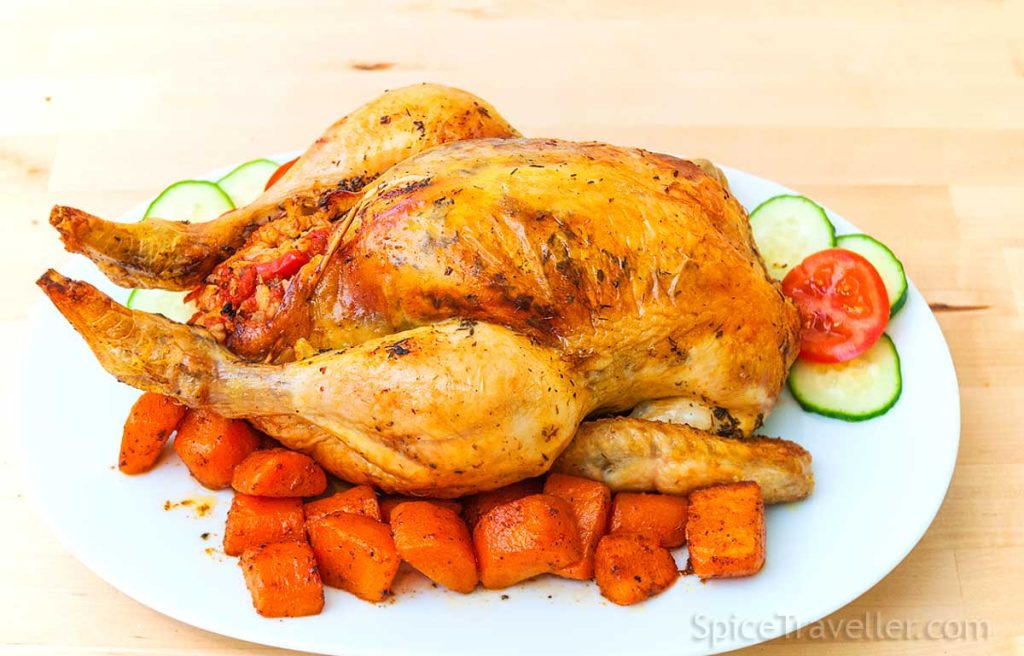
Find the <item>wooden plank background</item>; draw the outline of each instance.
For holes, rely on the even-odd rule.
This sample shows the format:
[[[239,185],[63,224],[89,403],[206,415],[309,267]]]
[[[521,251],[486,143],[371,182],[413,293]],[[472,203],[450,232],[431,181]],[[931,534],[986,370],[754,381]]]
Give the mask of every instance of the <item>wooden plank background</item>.
[[[705,157],[778,180],[821,200],[891,245],[934,308],[953,351],[961,386],[963,439],[954,481],[937,520],[917,548],[891,575],[831,619],[858,619],[870,612],[901,620],[947,619],[986,622],[988,640],[894,641],[783,639],[744,652],[752,654],[960,654],[1024,654],[1024,439],[1024,87],[1024,3],[992,0],[824,3],[787,1],[645,2],[459,1],[336,2],[265,0],[223,2],[0,2],[0,214],[4,239],[0,323],[9,351],[0,386],[8,417],[16,416],[21,355],[29,310],[41,298],[31,283],[43,269],[66,258],[45,218],[56,201],[114,216],[176,179],[263,154],[303,147],[334,119],[383,90],[422,80],[460,85],[490,100],[527,135],[603,140]],[[60,547],[24,497],[11,445],[18,426],[0,423],[0,518],[0,654],[283,654],[221,637],[161,617],[100,581]]]

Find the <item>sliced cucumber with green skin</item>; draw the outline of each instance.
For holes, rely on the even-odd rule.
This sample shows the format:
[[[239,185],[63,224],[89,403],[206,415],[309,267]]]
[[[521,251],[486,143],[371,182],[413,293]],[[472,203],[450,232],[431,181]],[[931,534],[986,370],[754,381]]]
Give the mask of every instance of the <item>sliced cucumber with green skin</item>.
[[[197,180],[185,180],[171,185],[158,195],[145,211],[144,218],[151,216],[171,220],[181,220],[197,222],[212,220],[235,207],[230,198],[216,183]],[[187,293],[155,289],[133,289],[125,304],[129,308],[152,313],[158,313],[183,324],[188,321],[196,311],[196,306],[183,300]]]
[[[835,246],[835,229],[822,208],[806,197],[794,195],[780,195],[763,202],[750,215],[750,223],[756,245],[767,266],[770,275],[779,280],[783,279],[789,270],[801,263],[808,255]]]
[[[902,381],[899,355],[889,335],[883,334],[879,341],[865,353],[850,361],[836,364],[817,363],[801,359],[791,369],[788,383],[792,394],[805,410],[826,416],[847,421],[863,421],[886,413],[899,399],[902,389]]]
[[[199,222],[211,220],[235,207],[230,198],[216,183],[198,180],[185,180],[173,184],[164,190],[148,207],[144,217],[155,217],[171,220]]]
[[[229,196],[235,207],[241,207],[248,204],[262,194],[269,179],[280,165],[268,159],[257,159],[240,165],[222,178],[217,183],[225,193]]]
[[[906,302],[908,285],[903,266],[890,249],[872,237],[863,234],[841,235],[836,241],[837,247],[852,251],[862,256],[870,262],[879,273],[885,285],[890,301],[890,316],[894,316]]]
[[[126,307],[133,309],[153,313],[158,313],[180,323],[186,323],[197,310],[196,305],[185,301],[186,292],[171,291],[155,289],[134,289],[127,298]]]

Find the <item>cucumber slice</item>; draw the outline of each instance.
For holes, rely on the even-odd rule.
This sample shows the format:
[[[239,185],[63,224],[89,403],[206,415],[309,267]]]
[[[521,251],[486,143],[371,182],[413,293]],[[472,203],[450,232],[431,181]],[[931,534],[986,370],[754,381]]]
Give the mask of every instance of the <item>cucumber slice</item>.
[[[235,207],[230,198],[216,183],[198,180],[185,180],[173,184],[164,190],[147,208],[144,217],[153,216],[169,220],[208,221]]]
[[[153,313],[158,313],[180,323],[186,323],[197,310],[196,306],[192,303],[184,300],[188,292],[182,292],[153,289],[133,289],[126,302],[127,308]]]
[[[789,271],[813,253],[833,247],[835,243],[835,229],[822,208],[806,197],[791,195],[780,195],[763,202],[750,215],[750,223],[756,245],[767,266],[769,274],[781,281]]]
[[[240,165],[222,178],[217,183],[225,193],[229,196],[235,207],[241,207],[250,203],[262,193],[270,177],[280,165],[268,159],[258,159]]]
[[[877,343],[865,353],[848,362],[836,364],[823,364],[798,359],[791,371],[788,381],[791,392],[805,410],[826,416],[849,421],[862,421],[884,414],[898,401],[902,390],[902,382],[899,356],[895,347],[888,335],[883,334]]]
[[[903,266],[890,249],[880,242],[869,236],[862,234],[841,235],[836,241],[837,247],[852,251],[862,256],[870,262],[879,273],[885,285],[889,297],[891,309],[890,316],[894,316],[902,307],[906,301],[907,295],[907,282]]]

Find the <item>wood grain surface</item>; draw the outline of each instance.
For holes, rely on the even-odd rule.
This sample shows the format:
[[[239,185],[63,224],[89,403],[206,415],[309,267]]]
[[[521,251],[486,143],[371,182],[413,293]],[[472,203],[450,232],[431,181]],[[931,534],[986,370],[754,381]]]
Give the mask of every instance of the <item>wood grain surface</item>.
[[[0,425],[0,609],[0,654],[284,654],[204,632],[157,614],[99,580],[59,545],[24,494],[14,452],[20,371],[27,315],[40,298],[32,283],[42,270],[67,258],[46,221],[49,207],[57,201],[114,216],[177,179],[267,153],[302,148],[338,116],[387,89],[422,80],[459,85],[489,99],[526,135],[594,139],[704,157],[775,179],[819,199],[892,246],[937,314],[957,366],[963,405],[961,450],[951,489],[934,524],[912,554],[881,583],[829,619],[984,622],[987,639],[869,640],[849,635],[788,637],[745,651],[751,654],[1024,654],[1024,437],[1024,3],[992,0],[865,0],[847,3],[724,1],[689,3],[661,0],[562,4],[548,1],[338,2],[252,0],[228,3],[50,2],[0,3],[0,212],[3,240],[0,328],[9,355],[0,380],[8,420]]]

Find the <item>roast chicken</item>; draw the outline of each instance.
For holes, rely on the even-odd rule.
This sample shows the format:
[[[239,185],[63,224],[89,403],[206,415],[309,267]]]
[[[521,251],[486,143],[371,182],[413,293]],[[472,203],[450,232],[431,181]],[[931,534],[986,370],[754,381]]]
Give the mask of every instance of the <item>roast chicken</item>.
[[[494,488],[555,469],[603,480],[614,488],[682,493],[712,483],[756,479],[769,503],[804,498],[813,487],[809,453],[790,441],[752,436],[774,405],[799,347],[798,313],[769,276],[753,242],[745,213],[716,167],[632,148],[520,137],[492,107],[464,92],[429,85],[394,92],[386,98],[434,98],[411,107],[412,125],[396,126],[402,108],[379,99],[335,125],[325,138],[346,134],[336,149],[347,163],[292,168],[287,186],[204,227],[161,222],[126,225],[107,222],[70,208],[56,208],[53,220],[69,248],[91,257],[116,283],[189,289],[199,309],[189,325],[122,307],[90,285],[48,271],[39,285],[88,343],[104,368],[126,384],[249,421],[288,446],[309,453],[334,475],[403,494],[452,497]],[[320,141],[303,157],[307,163],[333,147]],[[357,162],[370,162],[360,175],[360,185],[349,183]],[[388,105],[389,122],[368,108]]]

